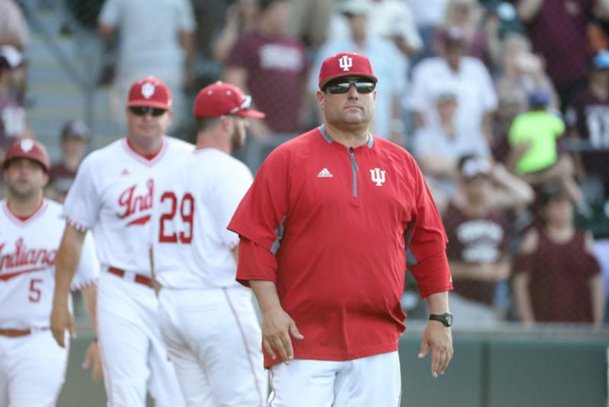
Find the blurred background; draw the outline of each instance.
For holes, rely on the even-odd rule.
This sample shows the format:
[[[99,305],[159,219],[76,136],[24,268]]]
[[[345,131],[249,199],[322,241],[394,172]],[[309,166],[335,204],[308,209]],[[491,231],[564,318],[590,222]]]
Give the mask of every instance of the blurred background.
[[[219,80],[237,84],[252,95],[255,106],[268,114],[265,120],[250,123],[248,146],[235,154],[255,172],[266,155],[279,144],[321,123],[315,98],[319,66],[325,57],[344,50],[368,55],[379,79],[373,133],[405,147],[419,163],[442,215],[449,239],[448,251],[455,287],[450,300],[454,315],[455,359],[446,375],[432,381],[428,361],[415,359],[427,311],[409,274],[401,303],[408,316],[408,330],[401,342],[405,406],[608,406],[609,321],[607,308],[609,289],[609,1],[605,0],[13,0],[0,0],[0,160],[14,138],[33,137],[45,143],[54,163],[48,196],[63,201],[84,155],[125,135],[124,106],[128,87],[134,79],[154,74],[171,86],[174,98],[174,119],[170,134],[193,142],[195,133],[189,106],[200,88]],[[104,405],[103,385],[91,383],[79,365],[92,332],[75,293],[79,337],[73,342],[69,372],[59,406]],[[158,12],[170,2],[173,12]]]

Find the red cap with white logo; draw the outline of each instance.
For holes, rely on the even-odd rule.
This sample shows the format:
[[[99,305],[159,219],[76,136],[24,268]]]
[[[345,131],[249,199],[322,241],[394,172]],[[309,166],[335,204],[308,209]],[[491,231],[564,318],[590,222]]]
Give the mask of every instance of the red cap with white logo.
[[[193,108],[193,113],[196,118],[207,117],[217,117],[225,115],[236,115],[244,117],[261,118],[265,117],[264,113],[251,108],[252,104],[252,100],[250,96],[246,95],[237,87],[231,84],[221,82],[217,82],[204,88],[196,96]]]
[[[47,174],[50,169],[50,162],[47,150],[46,149],[43,144],[35,140],[26,138],[15,141],[7,151],[5,155],[3,166],[6,169],[11,161],[20,158],[27,158],[41,164]]]
[[[127,106],[145,106],[166,109],[170,109],[172,104],[172,97],[171,92],[167,86],[160,80],[152,76],[134,82],[131,87],[129,92]]]
[[[361,76],[369,79],[376,83],[378,80],[374,73],[369,59],[362,55],[350,52],[342,52],[329,57],[323,61],[319,75],[319,86],[321,90],[330,81],[341,77],[352,76]]]

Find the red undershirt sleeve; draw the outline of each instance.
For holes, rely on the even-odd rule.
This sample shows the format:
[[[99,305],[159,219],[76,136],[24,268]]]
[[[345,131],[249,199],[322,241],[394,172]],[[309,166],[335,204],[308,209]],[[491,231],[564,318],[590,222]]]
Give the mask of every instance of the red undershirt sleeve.
[[[237,272],[236,280],[244,286],[250,287],[249,280],[262,280],[276,282],[277,261],[275,256],[268,250],[241,235],[240,239]]]
[[[424,298],[439,292],[449,291],[453,288],[449,265],[447,259],[446,252],[442,251],[428,257],[417,264],[409,268],[416,280],[418,285],[420,296]]]

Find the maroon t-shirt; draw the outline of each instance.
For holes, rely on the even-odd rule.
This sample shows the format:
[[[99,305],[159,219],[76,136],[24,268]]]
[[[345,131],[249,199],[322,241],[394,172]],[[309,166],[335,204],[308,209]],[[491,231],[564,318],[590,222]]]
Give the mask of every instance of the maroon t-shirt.
[[[547,73],[557,87],[567,86],[585,78],[590,52],[587,36],[586,26],[594,5],[594,0],[549,0],[543,1],[537,16],[525,24],[527,34],[532,43],[534,52],[542,55],[545,59]]]
[[[577,94],[573,101],[569,110],[568,119],[568,124],[576,128],[579,135],[582,139],[590,142],[591,147],[598,149],[597,151],[585,151],[581,154],[584,167],[588,174],[593,174],[603,179],[605,184],[609,186],[609,98],[605,100],[599,99],[589,88],[585,88]]]
[[[536,321],[545,322],[593,322],[592,301],[589,283],[591,277],[600,272],[600,267],[595,257],[587,253],[585,249],[585,231],[577,230],[571,240],[561,244],[552,242],[547,235],[542,227],[537,227],[539,238],[537,251],[531,255],[527,256],[521,264],[527,265],[515,270],[528,272],[530,276],[529,288],[534,317]]]
[[[303,86],[307,69],[307,60],[305,47],[300,41],[286,35],[271,37],[267,37],[256,32],[249,32],[242,35],[232,48],[226,63],[227,67],[238,67],[246,69],[248,73],[247,86],[257,108],[266,113],[266,123],[274,133],[299,133],[299,118],[302,102]]]
[[[495,263],[501,260],[506,256],[507,244],[507,222],[501,214],[492,211],[483,217],[471,217],[465,214],[451,202],[444,216],[444,222],[449,241],[447,247],[447,253],[449,261],[454,261],[473,264],[490,263]],[[488,305],[493,305],[496,283],[453,277],[454,291],[460,295],[471,300]]]
[[[68,192],[73,183],[76,176],[76,172],[70,170],[63,165],[63,163],[59,162],[51,166],[50,173],[50,185],[65,199]]]

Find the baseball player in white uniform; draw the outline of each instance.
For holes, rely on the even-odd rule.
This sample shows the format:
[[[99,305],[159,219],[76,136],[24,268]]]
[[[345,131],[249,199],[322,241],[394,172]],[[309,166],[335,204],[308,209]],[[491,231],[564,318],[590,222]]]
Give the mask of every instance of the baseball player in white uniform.
[[[184,404],[173,366],[168,359],[167,349],[159,332],[157,298],[154,291],[150,263],[150,222],[156,178],[182,162],[193,149],[192,145],[164,135],[171,121],[171,93],[164,83],[153,77],[135,81],[130,89],[126,110],[128,135],[90,154],[82,163],[65,202],[64,214],[68,222],[57,258],[58,281],[51,322],[51,328],[56,339],[61,345],[65,330],[71,327],[71,318],[64,302],[68,286],[74,272],[84,232],[89,229],[93,231],[102,268],[98,288],[98,327],[108,405],[115,407],[145,407],[147,388],[158,406],[180,407]]]
[[[8,188],[8,198],[0,202],[0,406],[23,407],[47,407],[55,405],[65,376],[67,360],[67,349],[56,345],[49,329],[49,320],[55,283],[55,258],[66,222],[61,217],[61,205],[44,198],[43,189],[48,181],[49,159],[44,145],[30,139],[23,139],[15,142],[8,150],[4,164],[4,178]],[[80,289],[90,315],[94,315],[95,299],[95,285],[99,269],[92,240],[88,238],[85,242],[76,275],[71,284],[73,290]]]
[[[265,115],[251,108],[251,98],[244,95],[236,86],[219,82],[201,90],[196,98],[193,110],[198,123],[196,149],[189,159],[169,173],[155,191],[153,223],[153,265],[155,274],[161,286],[159,298],[162,335],[168,346],[188,406],[236,406],[259,407],[264,405],[267,393],[267,380],[263,365],[261,346],[261,331],[253,303],[251,290],[236,283],[236,250],[239,236],[225,229],[238,204],[252,182],[252,174],[244,164],[230,155],[231,150],[244,144],[248,117],[261,119]]]

